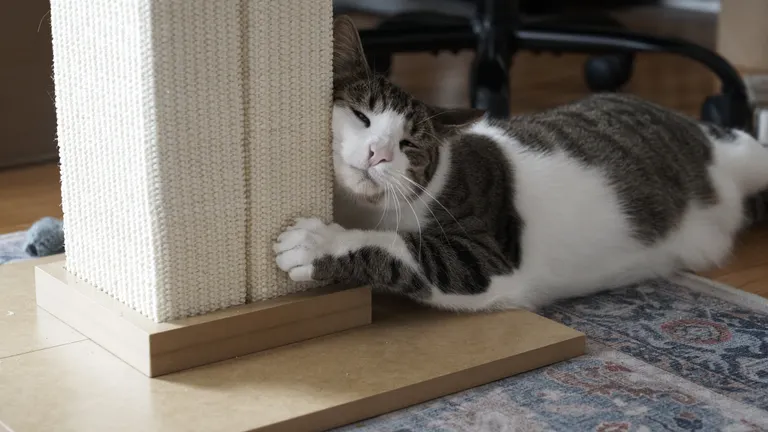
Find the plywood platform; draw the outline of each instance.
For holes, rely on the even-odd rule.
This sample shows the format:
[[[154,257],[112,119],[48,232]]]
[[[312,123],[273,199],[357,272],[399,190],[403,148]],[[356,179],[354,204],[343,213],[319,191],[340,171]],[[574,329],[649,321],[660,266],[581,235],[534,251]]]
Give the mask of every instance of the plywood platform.
[[[154,377],[325,335],[369,324],[371,320],[371,293],[369,288],[323,287],[281,297],[230,308],[207,314],[165,323],[155,323],[66,271],[64,261],[36,266],[36,302],[45,310],[148,376]]]
[[[14,431],[252,431],[285,431],[324,430],[381,414],[580,355],[585,351],[585,335],[532,313],[517,311],[483,314],[457,314],[432,311],[389,298],[374,298],[373,324],[251,355],[150,379],[86,338],[69,335],[71,342],[56,342],[47,348],[42,334],[32,350],[0,359],[0,424]],[[11,315],[0,314],[0,347],[9,336],[6,329],[34,328],[52,317],[34,305],[33,264],[25,263],[0,266],[0,306],[23,313]],[[48,322],[45,332],[62,332],[65,325]]]

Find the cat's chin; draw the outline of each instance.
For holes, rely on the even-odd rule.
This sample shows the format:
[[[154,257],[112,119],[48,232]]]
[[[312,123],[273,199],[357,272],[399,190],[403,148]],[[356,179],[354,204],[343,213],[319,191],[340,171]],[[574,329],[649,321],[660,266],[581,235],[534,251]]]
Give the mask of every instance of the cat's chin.
[[[371,177],[366,175],[362,171],[347,167],[347,169],[337,170],[337,186],[341,188],[345,194],[349,196],[359,203],[375,207],[380,205],[383,201],[385,197],[385,189]]]

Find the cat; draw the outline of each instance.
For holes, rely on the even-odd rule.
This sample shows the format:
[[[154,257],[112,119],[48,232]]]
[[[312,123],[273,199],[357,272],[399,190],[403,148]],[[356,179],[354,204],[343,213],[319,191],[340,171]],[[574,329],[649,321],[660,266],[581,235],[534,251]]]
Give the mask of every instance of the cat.
[[[347,16],[334,19],[332,136],[336,191],[334,201],[335,223],[327,224],[308,215],[280,234],[274,246],[277,265],[295,281],[330,283],[354,281],[438,308],[461,311],[481,311],[518,308],[534,310],[558,300],[586,295],[684,271],[698,271],[720,265],[730,254],[735,236],[745,223],[744,199],[768,186],[768,150],[743,131],[706,124],[630,95],[598,94],[547,111],[495,121],[479,110],[437,108],[417,100],[368,67],[356,27]]]

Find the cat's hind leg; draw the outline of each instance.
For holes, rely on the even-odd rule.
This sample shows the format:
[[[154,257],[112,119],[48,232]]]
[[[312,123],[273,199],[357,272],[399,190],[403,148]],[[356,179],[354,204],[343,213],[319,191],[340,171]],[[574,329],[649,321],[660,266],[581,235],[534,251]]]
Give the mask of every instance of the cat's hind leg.
[[[768,188],[768,146],[762,144],[745,132],[737,130],[732,130],[721,133],[715,133],[710,130],[708,134],[713,144],[714,162],[714,168],[719,171],[724,171],[736,184],[743,196],[748,196],[762,191]]]
[[[748,134],[738,130],[727,130],[713,126],[705,126],[705,131],[712,142],[713,162],[708,169],[712,183],[716,191],[717,199],[714,203],[691,203],[678,227],[658,248],[678,258],[682,269],[690,271],[703,271],[722,266],[731,256],[735,237],[746,221],[744,210],[744,198],[768,187],[768,149]]]

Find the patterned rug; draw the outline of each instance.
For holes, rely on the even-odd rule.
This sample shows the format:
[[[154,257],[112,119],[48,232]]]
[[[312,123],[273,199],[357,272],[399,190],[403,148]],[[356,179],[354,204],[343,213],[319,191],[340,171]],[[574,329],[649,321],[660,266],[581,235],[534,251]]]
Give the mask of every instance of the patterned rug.
[[[674,280],[651,281],[606,293],[559,303],[541,311],[543,315],[583,332],[588,336],[588,353],[581,357],[341,428],[337,431],[389,432],[456,431],[478,432],[589,431],[605,432],[644,431],[768,431],[768,300],[692,276],[683,276]],[[29,258],[22,249],[24,233],[0,235],[0,262]]]
[[[342,431],[386,432],[457,431],[499,432],[566,431],[622,432],[627,431],[768,431],[768,304],[765,299],[694,277],[685,276],[671,281],[652,281],[610,292],[560,303],[546,309],[541,314],[588,334],[588,355],[338,429]]]

